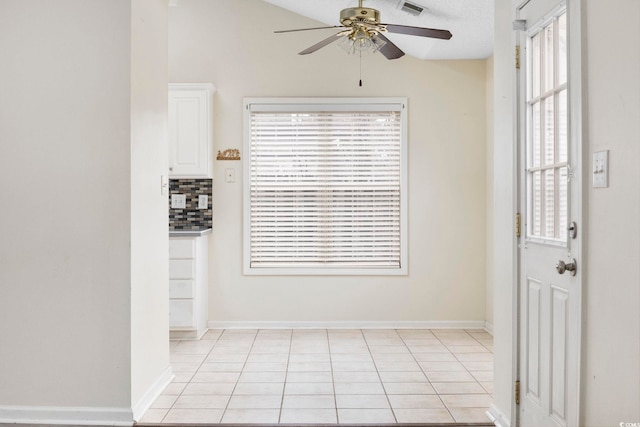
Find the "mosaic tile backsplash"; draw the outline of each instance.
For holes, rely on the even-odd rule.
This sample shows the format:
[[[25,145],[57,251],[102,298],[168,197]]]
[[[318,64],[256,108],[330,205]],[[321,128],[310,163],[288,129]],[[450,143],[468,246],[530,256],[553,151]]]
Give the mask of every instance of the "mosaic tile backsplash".
[[[170,179],[169,184],[169,231],[182,230],[200,230],[208,228],[212,228],[213,222],[212,191],[212,179],[205,178],[199,179]],[[186,197],[186,209],[171,209],[171,194],[184,194]],[[208,195],[208,205],[207,209],[198,209],[198,195]]]

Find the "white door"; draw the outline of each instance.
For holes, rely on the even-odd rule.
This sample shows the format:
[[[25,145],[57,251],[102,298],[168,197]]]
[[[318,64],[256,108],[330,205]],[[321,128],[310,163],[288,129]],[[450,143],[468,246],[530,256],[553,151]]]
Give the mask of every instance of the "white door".
[[[580,176],[581,140],[580,56],[571,50],[578,49],[574,37],[579,31],[579,21],[573,21],[579,1],[560,2],[556,0],[529,0],[520,4],[515,11],[515,26],[519,28],[520,59],[518,100],[520,169],[520,209],[523,227],[519,243],[519,361],[520,403],[518,408],[519,424],[526,427],[563,426],[578,426],[581,294],[581,209]]]

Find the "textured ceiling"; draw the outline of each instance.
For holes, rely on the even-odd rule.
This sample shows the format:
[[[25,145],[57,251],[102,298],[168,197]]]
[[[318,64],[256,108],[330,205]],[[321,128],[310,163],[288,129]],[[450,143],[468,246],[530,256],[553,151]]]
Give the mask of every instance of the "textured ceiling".
[[[422,59],[485,59],[493,54],[493,0],[409,0],[425,8],[420,16],[413,16],[399,9],[405,0],[365,0],[363,6],[380,10],[381,22],[387,23],[449,30],[454,36],[448,41],[388,33],[387,37],[407,54]],[[358,6],[358,0],[264,0],[267,2],[327,25],[339,25],[339,14],[341,9]],[[333,30],[316,30],[318,42],[331,34]],[[293,19],[289,28],[274,28],[274,30],[296,29],[301,26]],[[294,33],[282,36],[295,37]]]

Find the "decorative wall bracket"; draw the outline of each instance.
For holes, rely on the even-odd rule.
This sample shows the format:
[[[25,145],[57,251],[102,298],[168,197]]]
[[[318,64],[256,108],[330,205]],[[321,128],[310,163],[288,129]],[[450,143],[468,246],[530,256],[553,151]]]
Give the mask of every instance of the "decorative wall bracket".
[[[217,160],[241,160],[240,153],[241,152],[237,149],[227,149],[221,152],[220,149],[217,154]]]

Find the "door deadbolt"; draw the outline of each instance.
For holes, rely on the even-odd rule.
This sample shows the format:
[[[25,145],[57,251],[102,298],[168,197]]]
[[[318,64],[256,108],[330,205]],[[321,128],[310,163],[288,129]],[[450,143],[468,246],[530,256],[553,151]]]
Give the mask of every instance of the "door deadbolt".
[[[573,277],[577,274],[577,263],[575,259],[572,259],[571,262],[567,263],[561,260],[556,264],[556,269],[558,273],[562,275],[563,274],[567,271],[569,271]]]
[[[577,224],[574,220],[574,222],[571,222],[567,229],[568,231],[569,236],[571,239],[575,239],[577,236]]]

